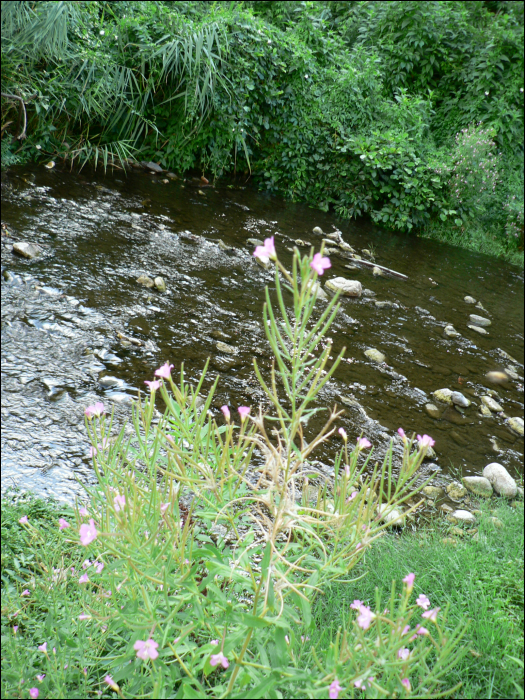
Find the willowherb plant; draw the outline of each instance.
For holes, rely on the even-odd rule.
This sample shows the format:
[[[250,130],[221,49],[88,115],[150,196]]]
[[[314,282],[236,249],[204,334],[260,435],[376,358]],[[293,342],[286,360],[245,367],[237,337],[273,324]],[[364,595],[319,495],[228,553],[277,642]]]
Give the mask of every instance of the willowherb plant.
[[[360,690],[368,697],[393,696],[436,697],[444,695],[440,679],[458,661],[461,632],[444,635],[444,618],[424,594],[411,604],[414,575],[409,573],[399,599],[394,588],[386,610],[378,599],[374,610],[360,601],[354,601],[355,614],[328,650],[309,645],[312,605],[332,580],[347,581],[352,569],[387,526],[383,519],[415,494],[417,473],[432,438],[418,436],[417,449],[400,429],[405,446],[402,464],[394,474],[391,448],[382,465],[371,466],[371,443],[362,435],[352,447],[343,428],[338,428],[345,445],[335,460],[333,479],[325,480],[312,501],[309,481],[318,476],[308,460],[317,447],[333,435],[340,412],[334,407],[319,433],[305,441],[305,427],[314,413],[324,410],[313,405],[322,387],[331,379],[343,353],[329,366],[331,344],[324,341],[338,307],[337,294],[320,313],[316,309],[317,279],[331,264],[322,252],[301,257],[296,249],[290,273],[278,261],[272,237],[254,254],[275,263],[276,308],[272,305],[268,289],[263,313],[267,337],[276,358],[267,380],[254,361],[256,374],[273,407],[272,415],[239,406],[239,424],[234,423],[228,407],[223,407],[224,424],[218,425],[210,410],[216,381],[202,405],[198,405],[207,369],[194,389],[185,382],[183,368],[176,384],[167,362],[149,384],[150,397],[133,405],[133,437],[122,429],[115,441],[101,403],[85,410],[98,486],[88,489],[90,504],[76,510],[76,529],[65,520],[58,525],[67,534],[77,530],[79,543],[90,555],[80,580],[84,610],[77,624],[86,626],[91,638],[101,637],[107,685],[125,697],[277,697],[336,697]],[[167,409],[155,423],[155,397],[159,391]],[[291,311],[287,309],[286,295],[292,295]],[[255,449],[263,459],[254,464]]]

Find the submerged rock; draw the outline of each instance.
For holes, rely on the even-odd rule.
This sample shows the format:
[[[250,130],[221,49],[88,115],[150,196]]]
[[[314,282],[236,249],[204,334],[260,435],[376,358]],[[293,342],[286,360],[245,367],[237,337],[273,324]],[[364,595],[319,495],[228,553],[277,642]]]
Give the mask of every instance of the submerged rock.
[[[492,486],[490,482],[487,478],[479,476],[469,476],[461,478],[463,485],[471,492],[476,495],[484,497],[488,497],[492,496],[493,492]]]
[[[34,243],[28,242],[17,242],[13,244],[13,252],[14,252],[23,257],[30,259],[38,257],[42,254],[42,248],[38,245]]]
[[[155,282],[149,276],[145,275],[141,275],[136,281],[144,286],[148,288],[151,288],[155,286]]]
[[[517,485],[515,480],[513,479],[504,466],[498,463],[491,463],[483,469],[483,475],[491,484],[494,490],[500,495],[509,498],[514,498],[517,493]]]
[[[219,340],[216,344],[217,349],[221,352],[228,354],[233,355],[238,353],[238,349],[235,347],[227,344]]]
[[[348,280],[342,277],[336,277],[326,282],[324,287],[335,293],[340,291],[343,296],[356,297],[360,297],[362,292],[362,287],[361,282],[353,280]]]
[[[475,300],[472,296],[468,296],[468,295],[464,297],[464,301],[467,303],[471,304],[475,304],[476,302],[476,298]]]
[[[429,403],[424,405],[424,407],[426,411],[431,417],[435,419],[439,419],[441,416],[442,410],[438,408],[435,404]]]
[[[312,279],[308,285],[308,288],[313,290],[315,293],[316,299],[324,300],[328,300],[328,296],[321,286],[319,282],[314,282]]]
[[[523,437],[524,433],[524,422],[523,418],[519,417],[509,417],[505,422],[511,431]]]
[[[317,226],[313,228],[313,233],[317,235],[324,235],[324,233],[322,229],[319,227]]]
[[[461,334],[456,330],[455,329],[453,325],[449,324],[444,328],[444,333],[445,337],[453,339],[460,337],[461,337]]]
[[[256,238],[249,238],[246,240],[246,244],[253,246],[263,246],[264,244],[265,243],[261,240]]]
[[[479,316],[475,314],[471,314],[470,316],[470,320],[475,326],[482,327],[487,327],[491,325],[491,321],[489,319]]]
[[[444,495],[444,491],[442,487],[428,485],[421,490],[430,499],[434,500]]]
[[[374,266],[372,270],[373,275],[376,276],[384,276],[384,273],[382,269],[377,266]]]
[[[378,350],[374,348],[370,348],[366,350],[364,354],[370,359],[378,363],[381,363],[385,361],[385,355]]]

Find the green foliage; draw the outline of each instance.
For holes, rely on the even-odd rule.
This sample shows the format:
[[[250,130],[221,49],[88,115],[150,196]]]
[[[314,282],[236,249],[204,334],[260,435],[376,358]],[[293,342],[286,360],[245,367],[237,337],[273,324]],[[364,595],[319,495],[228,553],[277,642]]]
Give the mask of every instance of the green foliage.
[[[517,183],[524,169],[515,160],[523,151],[523,11],[516,2],[486,3],[448,0],[373,2],[318,2],[281,2],[76,3],[66,2],[2,2],[2,91],[36,99],[28,103],[28,138],[21,149],[31,155],[84,160],[125,161],[131,152],[181,172],[195,167],[215,177],[241,172],[252,173],[259,186],[345,217],[366,215],[386,228],[427,234],[446,221],[446,233],[469,246],[466,230],[479,213],[484,233],[479,240],[494,240],[499,251],[511,256],[523,246],[523,215]],[[441,176],[468,146],[458,143],[477,125],[490,135],[495,177],[492,202],[460,203],[448,179]],[[16,123],[13,100],[2,101],[2,123]]]

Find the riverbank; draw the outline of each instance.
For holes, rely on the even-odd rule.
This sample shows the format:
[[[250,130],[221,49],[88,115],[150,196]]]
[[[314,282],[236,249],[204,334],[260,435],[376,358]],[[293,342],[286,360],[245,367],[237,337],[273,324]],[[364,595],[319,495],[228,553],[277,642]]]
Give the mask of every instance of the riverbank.
[[[494,499],[479,502],[478,530],[475,534],[450,537],[450,524],[438,518],[416,532],[406,531],[402,535],[386,534],[368,550],[364,558],[351,574],[355,583],[333,585],[314,607],[311,646],[328,645],[348,618],[350,604],[356,599],[373,605],[377,594],[385,603],[390,596],[392,581],[409,572],[416,572],[415,593],[427,595],[433,607],[449,608],[447,631],[471,620],[463,641],[466,653],[460,665],[442,679],[446,687],[463,683],[453,698],[522,698],[523,654],[523,500]],[[83,566],[77,544],[65,542],[59,533],[59,518],[71,515],[62,505],[27,495],[11,493],[2,500],[2,697],[26,697],[30,688],[38,688],[42,697],[87,697],[97,690],[102,698],[115,696],[103,681],[107,673],[106,657],[121,654],[119,632],[115,629],[102,640],[98,635],[88,636],[87,630],[76,622],[84,610],[75,580],[65,584],[71,565],[82,573]],[[306,663],[313,662],[303,643],[296,639],[294,652]],[[37,649],[47,639],[51,654],[49,660]],[[34,540],[36,530],[44,537],[35,558]],[[30,531],[18,523],[24,515],[32,525]],[[60,666],[62,671],[49,673],[48,663]],[[49,593],[50,581],[54,581],[54,593]]]

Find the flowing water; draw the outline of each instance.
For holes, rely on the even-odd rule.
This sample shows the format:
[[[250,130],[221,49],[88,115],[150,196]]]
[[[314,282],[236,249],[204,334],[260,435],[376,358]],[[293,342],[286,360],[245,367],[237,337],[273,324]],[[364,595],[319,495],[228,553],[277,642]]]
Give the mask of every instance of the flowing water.
[[[346,358],[318,398],[322,406],[343,405],[347,412],[339,421],[352,440],[363,431],[381,456],[398,427],[435,437],[436,459],[427,462],[423,473],[479,474],[490,461],[502,462],[514,475],[522,471],[523,440],[507,428],[505,416],[523,416],[523,276],[520,270],[488,257],[413,237],[387,234],[371,224],[341,221],[333,216],[236,185],[204,189],[140,172],[105,174],[26,166],[11,168],[2,181],[2,239],[2,488],[16,486],[70,501],[81,490],[76,480],[91,482],[93,474],[84,422],[84,408],[98,399],[113,407],[119,425],[131,414],[130,402],[162,363],[184,364],[187,379],[196,383],[208,356],[212,359],[205,386],[221,374],[213,409],[220,421],[220,406],[258,405],[265,398],[254,377],[253,356],[266,372],[272,360],[261,320],[265,285],[272,285],[273,274],[256,265],[248,239],[274,236],[280,258],[289,268],[295,239],[320,247],[321,237],[311,231],[317,225],[327,234],[338,228],[351,246],[373,252],[376,262],[409,278],[375,277],[370,268],[348,270],[349,259],[332,253],[332,266],[322,280],[337,276],[359,280],[367,292],[360,299],[344,299],[331,332],[335,354],[346,345]],[[423,407],[433,401],[431,392],[444,388],[460,391],[474,403],[463,412],[441,406],[442,416],[433,419]],[[42,245],[44,256],[29,261],[12,253],[13,242],[32,241]],[[479,398],[491,391],[505,413],[481,416]],[[490,385],[484,374],[510,366],[512,377],[505,385]],[[142,274],[165,279],[166,293],[146,288],[135,280]],[[467,327],[472,312],[492,320],[486,336]],[[317,454],[320,463],[329,464],[341,442],[335,436]],[[363,353],[372,346],[384,354],[385,364],[372,361]],[[447,340],[443,334],[445,324],[453,324],[461,337]],[[236,355],[223,354],[216,348],[219,340],[237,348]],[[481,302],[483,311],[463,301],[466,294]],[[390,306],[375,305],[377,301],[393,302]]]

